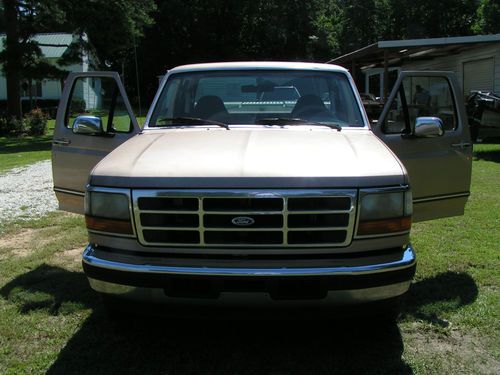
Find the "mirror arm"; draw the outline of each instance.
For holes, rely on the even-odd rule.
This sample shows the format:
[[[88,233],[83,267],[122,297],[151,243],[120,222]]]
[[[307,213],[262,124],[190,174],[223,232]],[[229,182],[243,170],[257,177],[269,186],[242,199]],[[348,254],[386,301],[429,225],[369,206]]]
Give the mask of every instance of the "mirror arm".
[[[401,136],[402,139],[413,139],[418,138],[415,134],[411,133],[402,133]]]

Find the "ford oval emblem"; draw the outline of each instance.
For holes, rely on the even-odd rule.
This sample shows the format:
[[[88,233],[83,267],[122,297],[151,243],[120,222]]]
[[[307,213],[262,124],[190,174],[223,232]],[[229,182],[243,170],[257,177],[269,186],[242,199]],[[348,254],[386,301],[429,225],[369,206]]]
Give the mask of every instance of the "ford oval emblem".
[[[249,226],[255,223],[255,221],[253,218],[244,216],[240,216],[232,219],[231,221],[234,225],[241,226]]]

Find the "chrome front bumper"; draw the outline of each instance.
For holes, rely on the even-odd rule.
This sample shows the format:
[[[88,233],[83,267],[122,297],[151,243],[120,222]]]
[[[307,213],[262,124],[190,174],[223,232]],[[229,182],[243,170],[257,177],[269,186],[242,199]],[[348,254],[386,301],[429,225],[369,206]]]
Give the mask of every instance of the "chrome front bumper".
[[[201,300],[198,296],[171,294],[172,284],[185,280],[189,280],[203,286],[213,283],[219,288],[218,292],[210,295],[209,299],[217,298],[217,303],[243,304],[273,301],[273,304],[297,303],[295,296],[292,302],[273,293],[283,286],[294,289],[310,282],[325,292],[312,298],[305,297],[303,302],[307,304],[349,304],[375,301],[396,297],[405,293],[408,289],[415,271],[416,261],[415,252],[410,244],[389,256],[368,256],[346,259],[318,261],[313,267],[310,262],[288,262],[286,267],[275,262],[265,267],[259,264],[251,267],[241,267],[241,262],[207,261],[205,265],[190,266],[166,259],[150,258],[114,254],[111,248],[109,252],[90,245],[83,252],[83,266],[92,288],[98,292],[136,300],[159,301],[178,303],[191,303]],[[296,267],[297,263],[306,263],[308,267]],[[210,266],[216,262],[218,267]],[[318,267],[318,262],[325,264]],[[202,300],[207,300],[205,295]]]

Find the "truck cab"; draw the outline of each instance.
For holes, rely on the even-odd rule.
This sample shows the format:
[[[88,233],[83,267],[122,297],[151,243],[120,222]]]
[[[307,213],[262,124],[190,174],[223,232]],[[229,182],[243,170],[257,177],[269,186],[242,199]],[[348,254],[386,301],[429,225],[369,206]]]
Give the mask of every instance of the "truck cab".
[[[208,300],[215,304],[236,298],[246,303],[257,301],[279,305],[297,301],[307,304],[353,304],[396,299],[406,294],[415,271],[416,256],[409,237],[412,222],[461,215],[469,195],[472,151],[461,92],[451,72],[402,72],[377,122],[370,123],[350,74],[342,67],[324,64],[266,62],[191,64],[170,70],[161,83],[142,128],[138,124],[117,72],[71,73],[66,82],[57,115],[52,158],[55,190],[61,209],[85,215],[90,242],[83,254],[83,268],[93,289],[103,294],[138,300],[173,302]],[[272,101],[285,88],[293,87],[296,97]]]

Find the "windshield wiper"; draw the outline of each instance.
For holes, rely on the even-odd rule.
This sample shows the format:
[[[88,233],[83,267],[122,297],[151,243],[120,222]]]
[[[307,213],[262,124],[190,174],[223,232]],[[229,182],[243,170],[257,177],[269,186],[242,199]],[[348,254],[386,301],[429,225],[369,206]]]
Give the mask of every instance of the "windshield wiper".
[[[341,126],[337,124],[331,124],[313,121],[308,120],[299,118],[293,118],[275,117],[273,118],[265,118],[259,119],[255,121],[256,124],[273,125],[317,125],[329,127],[338,131],[342,130]]]
[[[222,122],[207,119],[188,117],[174,117],[172,118],[162,118],[157,120],[157,123],[161,123],[168,122],[172,124],[185,125],[216,125],[224,128],[229,130],[229,126]]]

